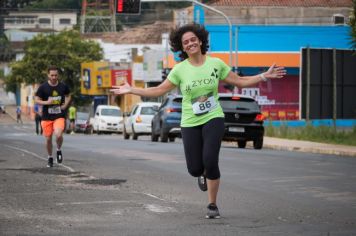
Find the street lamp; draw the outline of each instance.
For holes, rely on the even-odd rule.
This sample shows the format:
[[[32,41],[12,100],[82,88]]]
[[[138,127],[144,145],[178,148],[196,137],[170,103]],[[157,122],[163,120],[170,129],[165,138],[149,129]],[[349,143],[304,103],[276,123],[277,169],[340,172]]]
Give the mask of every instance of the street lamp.
[[[223,16],[227,22],[229,26],[229,63],[231,67],[232,65],[232,24],[228,17],[222,12],[214,8],[204,4],[195,0],[141,0],[141,2],[191,2],[193,3],[201,6],[217,13]]]

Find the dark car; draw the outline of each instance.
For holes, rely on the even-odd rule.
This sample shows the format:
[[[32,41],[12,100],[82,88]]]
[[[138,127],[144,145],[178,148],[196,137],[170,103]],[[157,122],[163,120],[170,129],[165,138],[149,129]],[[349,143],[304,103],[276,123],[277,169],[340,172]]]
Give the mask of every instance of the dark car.
[[[225,129],[224,140],[229,141],[237,141],[238,147],[241,148],[245,148],[247,141],[252,141],[254,149],[261,149],[263,146],[264,126],[263,125],[264,121],[264,117],[261,113],[261,110],[256,100],[251,97],[241,95],[225,94],[219,94],[219,100],[225,114]]]
[[[181,131],[180,127],[181,115],[182,100],[182,96],[178,95],[168,95],[166,99],[162,103],[157,112],[154,116],[152,120],[152,126],[151,141],[157,142],[159,137],[161,142],[165,142],[169,141],[174,142],[176,137],[181,137]]]
[[[0,102],[0,113],[6,114],[4,113],[6,113],[5,109],[5,105],[4,104]]]
[[[248,141],[252,141],[254,149],[260,149],[263,147],[264,125],[263,127],[264,117],[256,100],[248,96],[229,94],[219,94],[219,101],[225,115],[225,131],[223,140],[228,141],[236,141],[239,148],[245,148]],[[152,121],[152,128],[151,141],[157,141],[160,136],[161,142],[174,141],[175,137],[181,137],[180,129],[181,109],[182,96],[169,96],[162,104]]]

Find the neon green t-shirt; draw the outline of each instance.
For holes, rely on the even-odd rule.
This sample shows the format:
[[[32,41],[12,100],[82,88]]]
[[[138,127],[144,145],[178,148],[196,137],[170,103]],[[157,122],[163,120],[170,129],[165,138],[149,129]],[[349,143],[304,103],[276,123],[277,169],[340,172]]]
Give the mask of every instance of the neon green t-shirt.
[[[168,78],[170,82],[179,87],[183,96],[182,103],[182,110],[181,127],[192,127],[201,125],[216,117],[224,117],[224,114],[218,100],[218,89],[219,81],[225,79],[230,71],[232,69],[220,59],[207,56],[203,65],[199,66],[193,66],[187,59],[176,65],[169,74]]]
[[[72,106],[69,108],[69,119],[75,119],[76,117],[76,108]]]

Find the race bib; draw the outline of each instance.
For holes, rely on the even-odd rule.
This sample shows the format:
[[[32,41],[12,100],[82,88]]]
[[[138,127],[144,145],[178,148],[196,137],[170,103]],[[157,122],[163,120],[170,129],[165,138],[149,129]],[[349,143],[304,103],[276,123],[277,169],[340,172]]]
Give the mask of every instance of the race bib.
[[[214,96],[209,94],[210,95],[204,95],[194,99],[192,102],[192,106],[193,112],[195,115],[201,115],[207,113],[213,109],[217,106]]]
[[[53,106],[49,108],[48,109],[48,113],[51,114],[60,114],[61,112],[61,110],[60,106]]]

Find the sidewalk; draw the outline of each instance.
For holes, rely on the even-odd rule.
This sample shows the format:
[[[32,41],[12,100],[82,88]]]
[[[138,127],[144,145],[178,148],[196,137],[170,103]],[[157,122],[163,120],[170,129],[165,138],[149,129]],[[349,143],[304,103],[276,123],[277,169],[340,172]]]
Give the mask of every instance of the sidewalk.
[[[14,105],[7,105],[5,109],[7,114],[16,122],[17,119],[16,110],[17,107]],[[30,114],[26,114],[26,113],[22,108],[22,113],[21,118],[24,124],[25,123],[34,123],[34,120],[32,120]]]
[[[293,140],[268,137],[264,136],[264,148],[269,148],[277,150],[299,151],[301,152],[326,154],[347,156],[356,157],[356,146],[338,145],[334,144],[320,143],[307,141]]]

